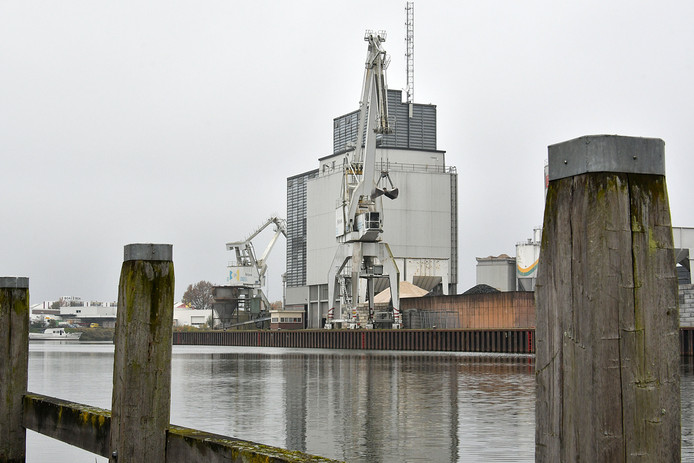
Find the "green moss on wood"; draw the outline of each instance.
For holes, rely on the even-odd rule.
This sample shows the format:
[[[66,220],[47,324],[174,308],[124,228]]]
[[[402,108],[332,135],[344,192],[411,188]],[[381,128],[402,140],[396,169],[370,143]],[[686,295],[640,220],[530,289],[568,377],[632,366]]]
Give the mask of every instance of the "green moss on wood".
[[[250,463],[261,462],[278,462],[296,463],[311,462],[322,463],[337,462],[335,460],[286,449],[266,445],[205,432],[193,429],[176,426],[170,426],[169,431],[169,436],[167,440],[182,439],[189,448],[191,453],[182,456],[187,456],[191,458],[215,455],[231,456],[234,461],[242,461]]]
[[[8,307],[2,310],[11,310],[16,315],[21,317],[26,316],[28,325],[29,307],[29,294],[28,289],[22,288],[2,288],[0,291],[0,307]]]

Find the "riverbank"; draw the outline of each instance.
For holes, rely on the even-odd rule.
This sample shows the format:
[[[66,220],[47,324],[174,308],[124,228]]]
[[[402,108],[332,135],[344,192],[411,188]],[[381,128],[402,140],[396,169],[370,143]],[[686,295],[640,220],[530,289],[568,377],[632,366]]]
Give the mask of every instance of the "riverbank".
[[[82,336],[80,337],[80,341],[85,342],[83,341],[91,342],[100,341],[113,341],[114,337],[115,329],[113,328],[108,328],[99,327],[95,328],[88,328],[68,329],[65,331],[72,332],[82,332]]]

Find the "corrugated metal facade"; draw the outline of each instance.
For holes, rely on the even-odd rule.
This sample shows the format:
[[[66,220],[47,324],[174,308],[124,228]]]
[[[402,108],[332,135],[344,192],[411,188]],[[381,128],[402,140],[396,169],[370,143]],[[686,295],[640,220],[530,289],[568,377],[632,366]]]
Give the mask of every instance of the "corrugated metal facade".
[[[459,320],[456,328],[465,329],[534,329],[536,324],[534,297],[534,292],[499,292],[495,293],[466,295],[433,296],[416,298],[403,298],[400,302],[402,312],[410,310],[448,312],[455,314]]]
[[[413,104],[413,116],[409,118],[409,104],[402,102],[402,90],[388,90],[388,102],[391,125],[393,132],[383,136],[378,146],[382,147],[436,150],[436,105]],[[334,119],[333,152],[337,153],[345,150],[351,144],[356,143],[357,133],[357,124],[359,111],[358,110]]]
[[[291,287],[306,285],[306,204],[306,187],[307,181],[318,176],[318,169],[287,178],[287,232],[286,265],[286,285]]]

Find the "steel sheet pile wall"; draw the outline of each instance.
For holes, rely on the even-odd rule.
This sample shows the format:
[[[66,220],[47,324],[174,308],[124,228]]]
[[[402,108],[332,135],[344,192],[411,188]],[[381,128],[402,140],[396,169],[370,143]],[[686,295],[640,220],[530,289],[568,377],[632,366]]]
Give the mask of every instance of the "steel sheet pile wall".
[[[503,353],[534,353],[534,330],[303,330],[301,331],[226,331],[204,332],[176,332],[173,336],[173,344],[188,345],[201,345],[300,348],[354,349],[387,350],[480,352]]]

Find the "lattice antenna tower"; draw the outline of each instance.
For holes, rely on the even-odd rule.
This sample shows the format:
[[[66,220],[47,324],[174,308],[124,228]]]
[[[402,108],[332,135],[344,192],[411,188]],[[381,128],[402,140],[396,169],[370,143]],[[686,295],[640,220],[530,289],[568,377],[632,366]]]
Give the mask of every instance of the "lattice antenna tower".
[[[414,100],[414,2],[406,2],[406,32],[405,36],[406,46],[406,61],[407,85],[406,89],[407,103],[412,104]]]

